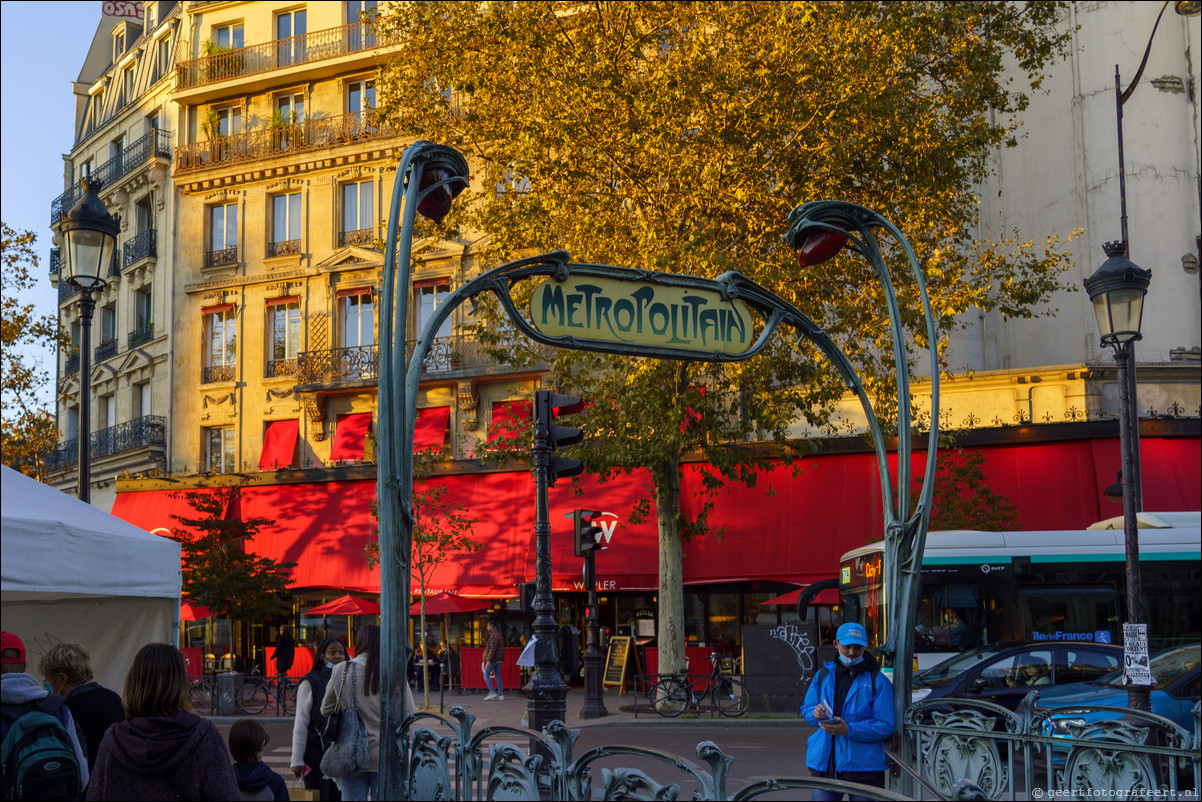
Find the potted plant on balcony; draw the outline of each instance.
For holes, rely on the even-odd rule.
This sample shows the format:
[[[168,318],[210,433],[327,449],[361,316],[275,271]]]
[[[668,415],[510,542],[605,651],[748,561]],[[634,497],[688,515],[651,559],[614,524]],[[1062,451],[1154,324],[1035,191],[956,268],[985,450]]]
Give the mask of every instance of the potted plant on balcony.
[[[300,125],[300,119],[295,110],[285,113],[278,109],[273,112],[269,125],[271,133],[271,147],[273,151],[287,150],[291,146],[300,146],[304,144],[304,132]]]
[[[225,135],[220,132],[220,117],[215,109],[210,108],[206,113],[200,123],[201,130],[208,138],[210,145],[210,160],[214,163],[219,162],[223,159]]]
[[[202,44],[202,54],[207,57],[205,64],[205,76],[207,81],[211,82],[240,77],[245,71],[246,62],[245,54],[236,49],[219,45],[210,40],[205,40]]]

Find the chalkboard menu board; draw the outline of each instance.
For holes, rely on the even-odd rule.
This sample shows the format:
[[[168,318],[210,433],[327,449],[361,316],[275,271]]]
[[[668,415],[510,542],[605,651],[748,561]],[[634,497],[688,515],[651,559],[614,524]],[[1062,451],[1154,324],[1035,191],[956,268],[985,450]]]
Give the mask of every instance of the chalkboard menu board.
[[[619,686],[619,696],[622,693],[626,679],[627,667],[631,657],[632,649],[632,639],[627,636],[615,636],[610,639],[608,656],[603,678],[603,687],[614,685]]]

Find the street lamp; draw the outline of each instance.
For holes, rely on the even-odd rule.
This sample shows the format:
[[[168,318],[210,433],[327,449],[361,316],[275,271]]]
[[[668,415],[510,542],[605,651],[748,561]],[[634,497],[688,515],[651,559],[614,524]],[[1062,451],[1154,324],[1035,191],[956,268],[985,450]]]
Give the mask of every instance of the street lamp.
[[[109,214],[98,196],[101,181],[83,177],[79,182],[84,194],[62,219],[59,228],[66,240],[65,280],[81,290],[79,307],[81,328],[80,357],[80,401],[78,443],[79,447],[78,470],[78,499],[90,503],[90,373],[91,324],[95,303],[92,292],[103,290],[106,284],[103,274],[111,260],[119,227],[117,221]]]
[[[1128,381],[1131,369],[1134,342],[1140,339],[1143,303],[1151,278],[1151,271],[1140,268],[1127,258],[1125,242],[1111,242],[1103,246],[1108,258],[1097,271],[1083,283],[1094,306],[1103,346],[1114,347],[1118,375],[1122,495],[1123,501],[1128,623],[1142,625],[1142,587],[1139,563],[1139,552],[1135,488],[1136,464],[1134,436],[1137,419],[1133,413],[1134,401]],[[1129,706],[1133,709],[1150,711],[1150,688],[1145,685],[1130,685]]]

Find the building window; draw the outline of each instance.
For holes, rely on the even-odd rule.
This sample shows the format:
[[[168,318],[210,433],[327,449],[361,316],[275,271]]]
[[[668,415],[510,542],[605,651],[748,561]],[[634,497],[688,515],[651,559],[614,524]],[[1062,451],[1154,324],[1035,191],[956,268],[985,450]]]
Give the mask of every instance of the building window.
[[[116,164],[123,154],[125,150],[125,136],[123,135],[109,142],[109,157],[110,161]]]
[[[100,324],[99,339],[96,349],[95,357],[97,362],[110,358],[117,354],[116,323],[117,317],[115,304],[110,304],[103,307],[100,311]]]
[[[171,71],[172,65],[172,51],[169,37],[164,37],[156,41],[156,70],[155,81],[167,75]]]
[[[157,25],[157,3],[152,2],[148,2],[143,4],[145,15],[145,30],[148,32],[152,31]]]
[[[415,282],[413,286],[414,297],[413,306],[415,313],[414,326],[414,340],[423,331],[427,321],[433,317],[437,308],[446,298],[450,293],[449,279],[437,279],[432,281]],[[450,316],[440,324],[432,339],[440,339],[452,337],[452,324]]]
[[[268,246],[268,256],[294,255],[300,253],[301,239],[301,193],[291,193],[284,195],[276,195],[272,197],[272,239]]]
[[[305,58],[306,10],[300,9],[276,15],[276,62],[278,66],[303,63]]]
[[[151,415],[151,398],[152,396],[149,383],[144,383],[133,384],[133,408],[136,412],[136,417],[145,417]]]
[[[234,308],[231,304],[203,309],[205,344],[204,365],[202,383],[233,380],[236,354],[236,322]]]
[[[243,47],[243,23],[228,25],[214,28],[213,42],[219,48],[224,50],[233,49],[239,49]]]
[[[346,114],[360,114],[374,110],[376,104],[375,95],[375,80],[359,80],[346,83]]]
[[[99,407],[100,419],[98,428],[105,429],[116,425],[116,400],[114,395],[110,394],[101,397]]]
[[[377,15],[377,0],[350,0],[345,3],[346,24],[350,27],[348,34],[348,50],[355,51],[375,47],[377,39],[370,20]],[[364,14],[368,19],[364,20]]]
[[[295,375],[296,369],[296,360],[301,350],[301,321],[298,296],[269,300],[267,314],[270,351],[266,374],[268,377],[287,376]]]
[[[204,460],[205,470],[210,473],[230,473],[236,471],[235,454],[235,440],[233,427],[210,427],[205,429],[204,444]]]
[[[241,106],[226,106],[228,107],[217,108],[212,110],[215,116],[215,129],[217,134],[223,138],[234,134],[242,133]]]
[[[339,237],[339,246],[356,245],[368,245],[375,240],[374,205],[374,186],[372,180],[342,185],[342,226]]]
[[[130,349],[153,339],[152,295],[150,287],[148,287],[136,292],[134,298],[134,314],[135,328],[130,332],[129,341]]]
[[[340,341],[343,348],[370,347],[375,345],[374,328],[374,297],[370,288],[362,288],[341,293],[338,300]]]
[[[79,408],[76,406],[70,406],[67,411],[67,432],[66,430],[67,439],[76,439],[79,435]]]
[[[134,82],[135,76],[135,71],[133,65],[123,70],[122,79],[122,87],[123,96],[121,102],[122,105],[133,101],[135,96],[135,86]]]
[[[125,52],[126,46],[126,36],[123,28],[113,33],[113,63],[116,63]]]
[[[238,222],[238,203],[220,205],[209,207],[209,223],[210,233],[209,248],[206,258],[206,266],[234,264],[237,262]]]
[[[290,93],[277,96],[275,102],[273,124],[286,125],[304,121],[304,93]]]
[[[94,166],[94,159],[89,158],[80,165],[79,174],[79,178],[91,177]]]

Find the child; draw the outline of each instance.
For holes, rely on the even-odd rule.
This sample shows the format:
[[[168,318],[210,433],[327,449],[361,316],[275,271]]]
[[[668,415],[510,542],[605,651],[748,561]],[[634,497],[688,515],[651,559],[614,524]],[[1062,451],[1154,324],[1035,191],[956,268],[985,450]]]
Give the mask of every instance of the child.
[[[254,719],[240,719],[232,725],[229,735],[229,748],[234,760],[234,772],[242,800],[274,800],[278,802],[289,802],[289,793],[285,781],[279,774],[271,770],[261,759],[263,751],[269,740],[268,732]]]

